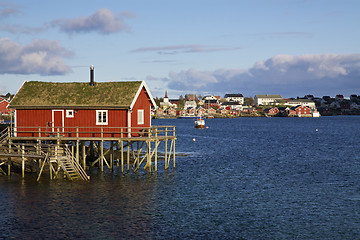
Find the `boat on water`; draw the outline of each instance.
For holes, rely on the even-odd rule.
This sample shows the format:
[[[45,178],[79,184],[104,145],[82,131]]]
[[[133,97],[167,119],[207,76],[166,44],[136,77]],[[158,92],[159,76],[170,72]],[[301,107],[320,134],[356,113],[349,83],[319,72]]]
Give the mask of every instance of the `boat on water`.
[[[195,122],[195,128],[204,128],[205,126],[205,120],[201,117],[199,117]]]

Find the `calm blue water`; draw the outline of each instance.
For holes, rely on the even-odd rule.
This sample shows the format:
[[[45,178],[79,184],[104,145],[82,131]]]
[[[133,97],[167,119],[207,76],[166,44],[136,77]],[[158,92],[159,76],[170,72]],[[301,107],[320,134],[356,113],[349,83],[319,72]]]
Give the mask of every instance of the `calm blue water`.
[[[193,129],[193,120],[153,120],[153,125],[177,125],[177,139],[176,150],[181,156],[176,157],[176,168],[165,171],[162,163],[157,174],[148,174],[143,171],[139,173],[121,174],[118,168],[113,173],[106,171],[102,174],[93,169],[91,183],[70,182],[63,180],[50,181],[42,178],[41,183],[35,183],[36,176],[28,175],[24,181],[14,174],[11,178],[0,176],[0,238],[11,239],[77,238],[90,239],[360,239],[360,116],[338,117],[302,118],[247,118],[206,120],[208,129]]]

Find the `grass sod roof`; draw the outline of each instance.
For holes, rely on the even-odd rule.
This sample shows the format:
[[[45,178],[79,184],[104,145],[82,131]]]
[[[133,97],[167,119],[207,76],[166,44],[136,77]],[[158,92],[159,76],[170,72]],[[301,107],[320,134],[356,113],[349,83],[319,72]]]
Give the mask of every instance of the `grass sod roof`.
[[[11,102],[10,106],[14,108],[29,107],[107,107],[129,107],[131,104],[141,84],[141,81],[115,82],[99,82],[95,83],[95,86],[90,86],[89,83],[80,83],[76,82],[70,83],[63,83],[45,82],[32,81],[28,82],[25,82]]]

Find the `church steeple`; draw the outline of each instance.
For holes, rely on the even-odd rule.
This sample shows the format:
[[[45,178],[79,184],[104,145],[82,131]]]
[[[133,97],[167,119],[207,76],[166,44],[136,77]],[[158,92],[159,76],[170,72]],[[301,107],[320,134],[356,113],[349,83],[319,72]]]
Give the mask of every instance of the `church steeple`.
[[[165,91],[165,96],[163,101],[165,102],[169,102],[169,99],[167,95],[167,91]]]

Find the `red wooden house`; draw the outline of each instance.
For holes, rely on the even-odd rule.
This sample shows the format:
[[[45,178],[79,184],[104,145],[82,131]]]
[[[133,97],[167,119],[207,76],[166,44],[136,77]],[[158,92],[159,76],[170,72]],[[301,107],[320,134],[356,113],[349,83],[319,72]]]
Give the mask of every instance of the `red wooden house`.
[[[172,116],[176,116],[176,110],[175,109],[171,107],[172,108],[168,108],[166,111],[167,115]]]
[[[6,115],[10,114],[11,110],[9,108],[9,102],[5,99],[1,97],[0,98],[0,115]]]
[[[80,137],[99,137],[102,131],[104,137],[120,137],[121,131],[125,131],[130,136],[134,136],[137,128],[145,128],[151,126],[151,107],[156,105],[146,84],[144,81],[115,82],[104,82],[94,83],[92,79],[89,83],[67,83],[39,82],[35,81],[25,82],[11,102],[9,106],[15,110],[15,133],[18,136],[33,136],[38,131],[46,136],[46,131],[48,135],[60,133],[63,136],[75,137],[76,135]]]
[[[268,108],[264,109],[264,110],[263,112],[269,115],[273,116],[279,113],[279,111],[277,107],[272,107],[274,108]]]
[[[215,115],[216,114],[216,110],[212,108],[211,108],[207,109],[208,116],[209,115]]]
[[[294,107],[296,108],[292,110],[295,110],[297,115],[299,116],[304,115],[310,115],[310,108],[309,108],[305,106],[300,106],[300,105],[296,107]]]

